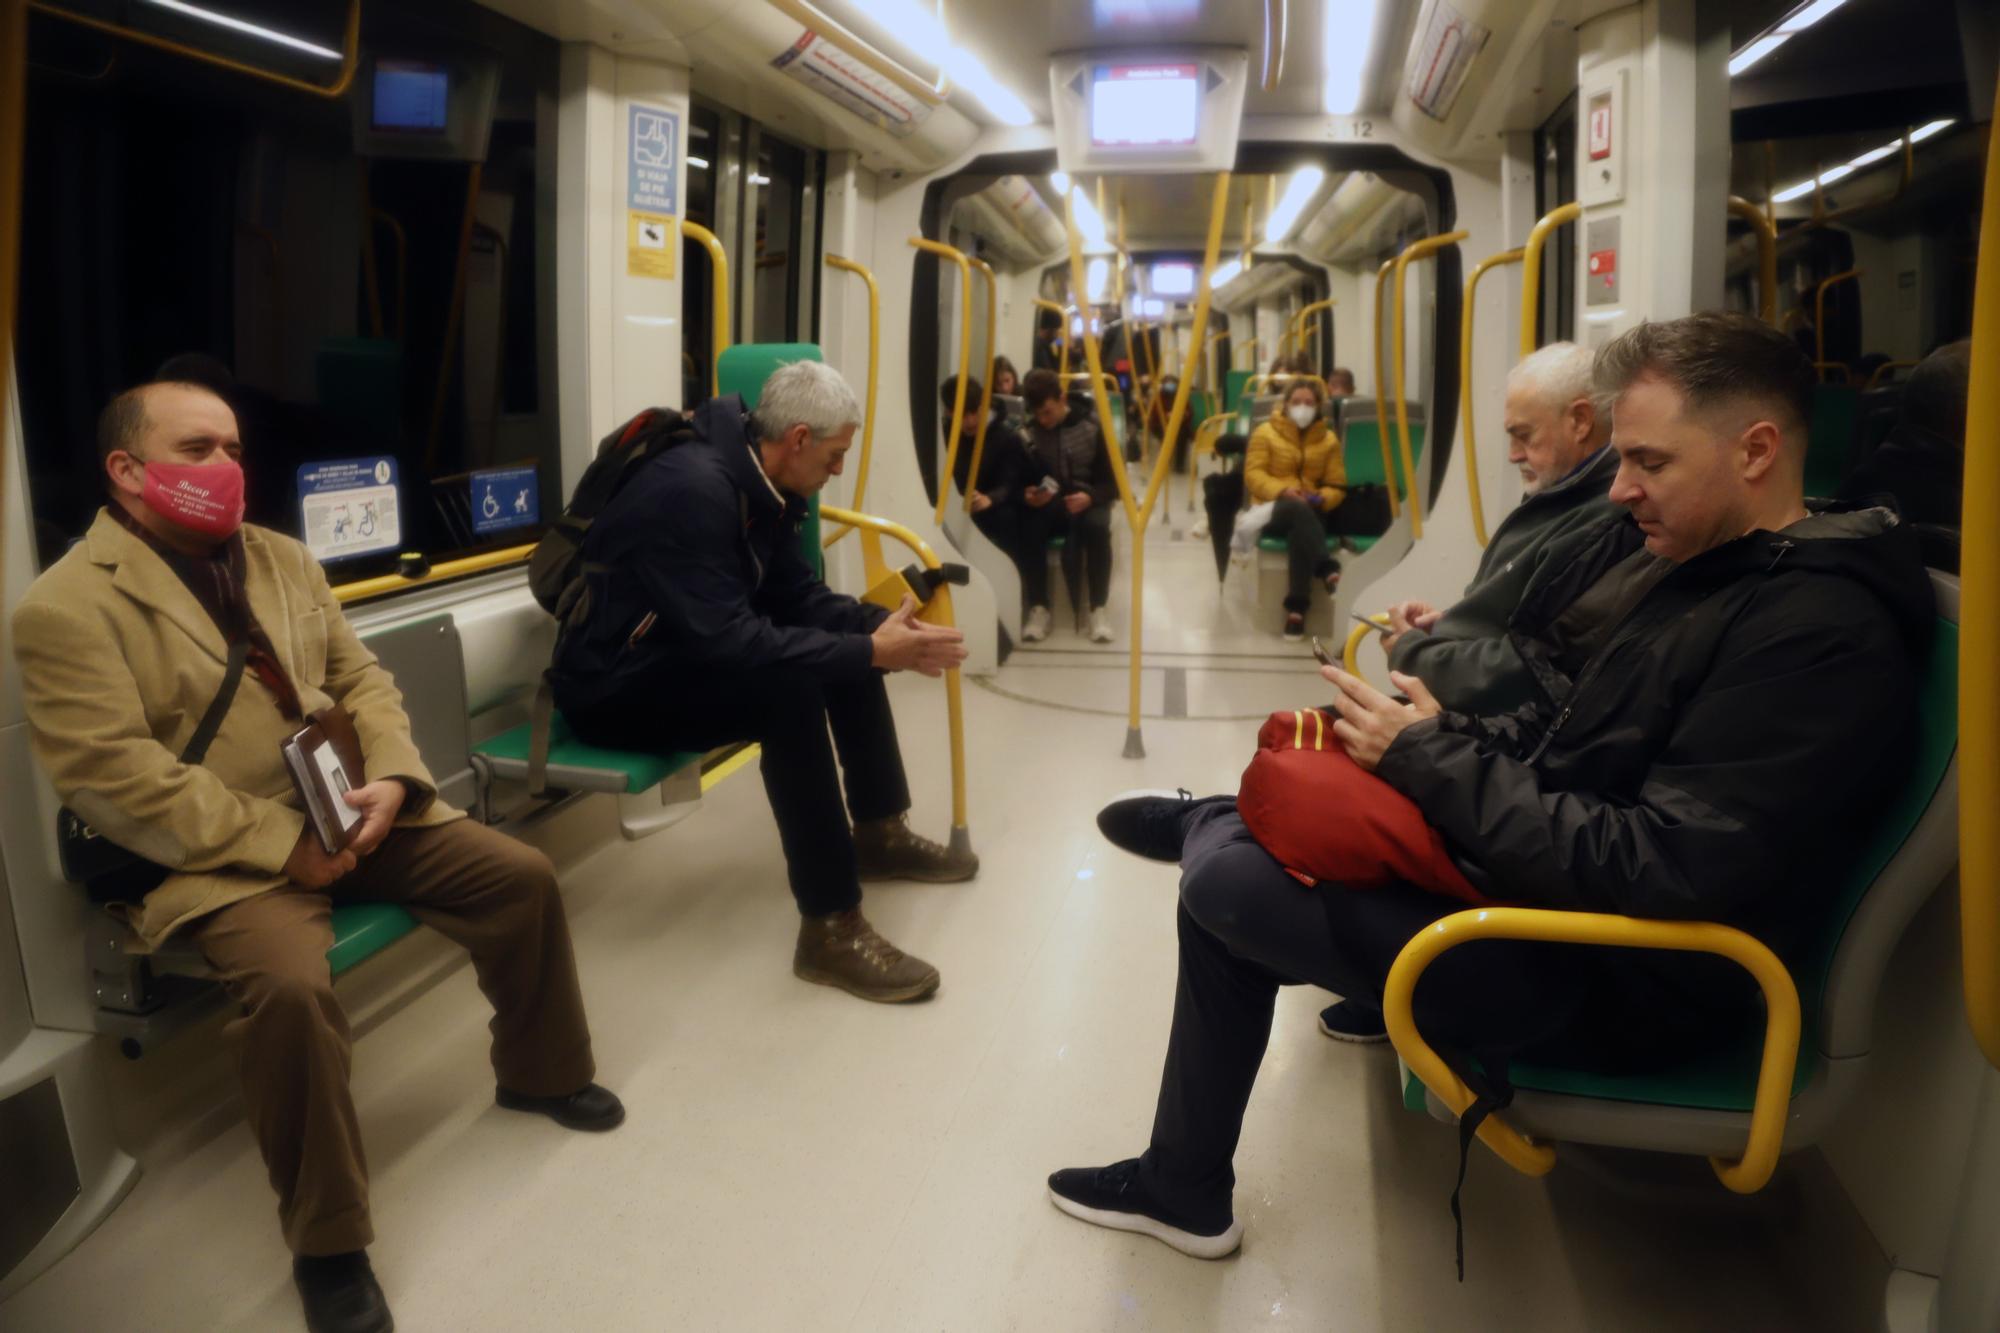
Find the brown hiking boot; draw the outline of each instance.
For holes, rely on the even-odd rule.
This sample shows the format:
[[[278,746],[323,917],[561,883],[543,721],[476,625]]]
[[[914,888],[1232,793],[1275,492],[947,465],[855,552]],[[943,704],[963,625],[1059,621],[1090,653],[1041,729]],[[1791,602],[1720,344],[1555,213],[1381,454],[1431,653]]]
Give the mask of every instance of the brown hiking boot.
[[[810,982],[838,987],[858,997],[882,1003],[901,1003],[927,997],[940,986],[938,969],[920,959],[907,955],[883,938],[867,921],[858,907],[824,916],[802,918],[794,962],[795,976]]]
[[[935,883],[958,882],[972,878],[978,871],[978,858],[965,843],[963,831],[955,831],[950,848],[917,835],[908,827],[906,814],[855,824],[854,831],[858,875],[862,882],[901,879]]]

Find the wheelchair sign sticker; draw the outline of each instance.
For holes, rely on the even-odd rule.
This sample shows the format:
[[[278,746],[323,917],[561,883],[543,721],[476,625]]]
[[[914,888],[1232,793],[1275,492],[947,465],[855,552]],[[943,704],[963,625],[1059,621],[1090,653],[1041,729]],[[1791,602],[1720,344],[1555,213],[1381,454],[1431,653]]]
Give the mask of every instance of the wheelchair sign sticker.
[[[301,465],[297,472],[302,538],[314,556],[323,563],[401,547],[396,462],[390,457],[375,457]]]
[[[678,113],[633,102],[628,111],[628,210],[677,217],[677,176],[680,126]]]
[[[537,469],[531,465],[473,472],[470,481],[471,520],[474,534],[484,534],[515,527],[533,526],[539,522],[539,490]]]

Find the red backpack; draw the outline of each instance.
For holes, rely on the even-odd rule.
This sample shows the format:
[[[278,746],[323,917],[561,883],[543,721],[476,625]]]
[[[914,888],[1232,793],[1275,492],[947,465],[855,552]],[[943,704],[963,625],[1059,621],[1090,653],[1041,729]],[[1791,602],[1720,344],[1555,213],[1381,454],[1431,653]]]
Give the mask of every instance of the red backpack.
[[[1240,816],[1258,843],[1295,877],[1310,883],[1325,882],[1351,888],[1376,888],[1398,881],[1481,906],[1493,902],[1472,887],[1448,855],[1441,835],[1428,824],[1416,804],[1384,780],[1358,767],[1334,736],[1332,714],[1317,708],[1272,714],[1259,731],[1257,752],[1242,776],[1237,803]]]

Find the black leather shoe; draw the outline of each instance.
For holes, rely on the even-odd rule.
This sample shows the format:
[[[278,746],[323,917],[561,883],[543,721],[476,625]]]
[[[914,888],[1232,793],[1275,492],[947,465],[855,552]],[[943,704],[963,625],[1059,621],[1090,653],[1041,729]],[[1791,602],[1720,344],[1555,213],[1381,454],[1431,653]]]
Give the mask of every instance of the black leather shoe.
[[[502,1087],[496,1087],[496,1104],[505,1109],[545,1114],[568,1129],[598,1132],[612,1130],[624,1121],[625,1110],[616,1095],[593,1082],[576,1092],[565,1096],[534,1097],[514,1092]]]
[[[1185,818],[1197,803],[1184,788],[1176,791],[1146,790],[1128,792],[1115,799],[1097,814],[1097,824],[1102,834],[1122,850],[1147,859],[1168,863],[1179,863],[1185,836]]]
[[[393,1333],[394,1322],[383,1293],[374,1276],[365,1249],[329,1256],[296,1256],[292,1273],[302,1301],[309,1333]]]

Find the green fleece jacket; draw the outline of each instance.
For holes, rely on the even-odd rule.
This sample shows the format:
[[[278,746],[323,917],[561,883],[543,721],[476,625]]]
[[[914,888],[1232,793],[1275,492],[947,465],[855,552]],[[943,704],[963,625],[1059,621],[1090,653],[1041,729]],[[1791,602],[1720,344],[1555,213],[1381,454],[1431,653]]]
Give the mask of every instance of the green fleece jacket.
[[[1506,636],[1511,615],[1565,536],[1591,529],[1622,510],[1606,497],[1619,460],[1615,452],[1606,446],[1557,484],[1524,499],[1497,527],[1461,600],[1448,609],[1431,631],[1410,630],[1398,640],[1389,658],[1392,669],[1419,677],[1447,710],[1474,715],[1508,712],[1541,698],[1543,693]]]

